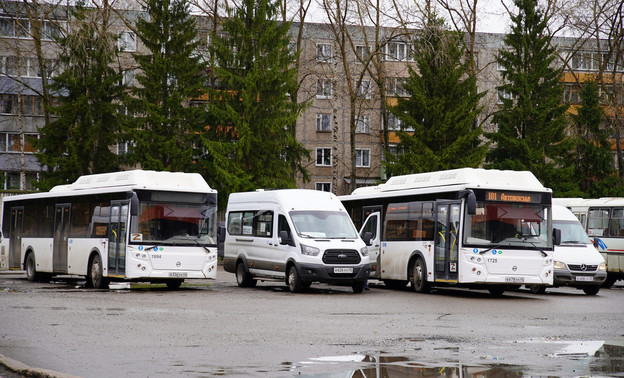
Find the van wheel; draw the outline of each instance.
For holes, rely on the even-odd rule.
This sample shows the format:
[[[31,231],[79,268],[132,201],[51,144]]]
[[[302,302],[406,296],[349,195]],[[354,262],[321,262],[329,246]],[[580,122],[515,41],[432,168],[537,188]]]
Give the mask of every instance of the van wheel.
[[[365,281],[357,281],[352,284],[352,289],[354,293],[362,293],[364,289],[365,285]]]
[[[595,295],[599,292],[600,288],[599,284],[595,286],[591,286],[585,287],[583,289],[584,293],[591,296],[591,295]]]
[[[430,292],[431,288],[430,284],[426,281],[426,267],[424,263],[421,258],[417,258],[415,262],[414,262],[411,280],[412,289],[416,292],[421,293],[425,293]]]
[[[287,282],[288,284],[289,290],[293,293],[298,293],[304,290],[305,286],[305,285],[301,280],[294,265],[291,265],[288,270]]]
[[[36,270],[36,267],[35,260],[33,252],[29,253],[26,259],[26,272],[28,281],[33,282],[37,281],[38,277],[38,274]]]
[[[251,274],[246,271],[243,262],[239,262],[236,267],[236,277],[237,283],[239,287],[255,287],[257,282],[255,279],[253,279]]]
[[[540,285],[528,285],[527,287],[531,293],[536,294],[544,294],[546,291],[546,286]]]
[[[103,276],[103,269],[101,260],[100,256],[95,254],[91,261],[89,273],[89,278],[92,286],[96,289],[108,289],[108,279]]]

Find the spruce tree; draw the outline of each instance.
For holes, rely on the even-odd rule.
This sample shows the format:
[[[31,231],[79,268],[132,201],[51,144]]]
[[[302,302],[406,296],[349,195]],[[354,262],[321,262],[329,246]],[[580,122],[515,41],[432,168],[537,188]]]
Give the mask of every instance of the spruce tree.
[[[200,106],[192,106],[192,101],[200,99],[205,81],[203,68],[199,55],[194,53],[198,43],[195,39],[197,34],[195,19],[191,17],[188,2],[181,0],[147,0],[144,6],[147,17],[138,19],[136,24],[137,36],[147,49],[149,53],[145,55],[135,54],[134,57],[142,72],[136,76],[139,85],[133,88],[132,96],[127,99],[128,110],[133,116],[129,121],[126,128],[126,138],[133,146],[127,156],[127,164],[138,164],[145,169],[172,171],[184,171],[195,170],[193,163],[197,155],[198,136],[205,124],[205,110]]]
[[[398,99],[398,106],[388,108],[401,122],[401,126],[397,133],[400,139],[396,155],[386,151],[387,159],[384,163],[390,175],[396,175],[466,167],[478,167],[484,161],[487,145],[480,143],[480,138],[483,132],[477,121],[477,117],[481,110],[479,103],[484,94],[477,91],[476,77],[470,68],[471,62],[466,61],[462,41],[462,34],[448,30],[441,19],[433,15],[417,37],[414,44],[417,71],[410,68],[404,88],[410,97]]]
[[[87,10],[78,5],[74,12],[76,22],[72,33],[59,39],[59,45],[64,52],[58,56],[65,70],[53,79],[52,88],[60,97],[60,104],[50,109],[57,118],[40,129],[41,139],[31,141],[37,150],[35,154],[38,160],[47,169],[37,186],[46,191],[55,185],[72,182],[82,175],[108,172],[118,170],[119,164],[117,156],[112,149],[116,144],[119,128],[118,111],[124,88],[120,87],[121,75],[111,68],[116,56],[115,36],[109,32],[109,26],[106,11]]]
[[[548,32],[546,19],[536,0],[514,0],[518,13],[512,16],[511,32],[505,36],[503,48],[499,50],[497,61],[502,70],[503,85],[497,87],[503,106],[493,117],[493,121],[498,127],[498,131],[487,135],[495,145],[487,154],[488,167],[500,169],[525,170],[532,171],[541,182],[556,191],[565,192],[572,190],[576,187],[573,178],[574,164],[566,164],[564,157],[573,145],[565,138],[566,119],[565,114],[568,106],[562,103],[563,87],[560,81],[563,69],[557,66],[555,48],[550,44],[552,36]]]
[[[613,156],[608,139],[610,135],[609,131],[600,127],[604,119],[604,111],[602,107],[597,83],[593,80],[589,80],[581,85],[580,96],[581,100],[577,114],[572,116],[575,140],[575,145],[573,161],[575,162],[575,181],[579,183],[579,193],[565,193],[565,196],[578,196],[592,198],[607,196],[622,195],[624,188],[613,167]]]
[[[262,188],[295,188],[293,166],[304,172],[300,162],[306,150],[295,140],[293,127],[297,118],[303,107],[290,97],[297,87],[297,74],[294,64],[296,56],[289,47],[290,41],[289,33],[290,23],[275,21],[279,3],[268,0],[243,0],[238,7],[232,10],[232,17],[224,20],[222,33],[212,35],[211,52],[215,61],[216,83],[209,92],[209,126],[204,134],[204,143],[207,153],[203,161],[206,171],[217,178],[217,187],[224,193]]]

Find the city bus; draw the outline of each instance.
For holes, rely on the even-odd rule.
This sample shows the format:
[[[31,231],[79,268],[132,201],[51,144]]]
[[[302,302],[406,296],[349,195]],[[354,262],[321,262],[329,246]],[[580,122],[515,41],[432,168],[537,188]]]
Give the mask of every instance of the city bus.
[[[566,206],[575,214],[585,229],[588,235],[595,240],[595,245],[605,260],[607,265],[607,278],[602,286],[607,288],[613,286],[617,280],[624,280],[624,198],[619,198],[609,197],[607,198],[590,199],[574,198],[554,198],[553,202]]]
[[[453,170],[396,176],[377,186],[358,188],[351,194],[340,197],[365,242],[369,245],[369,257],[373,272],[372,277],[381,280],[390,288],[405,287],[409,282],[415,292],[427,292],[434,286],[449,286],[486,289],[493,295],[500,295],[509,288],[525,285],[538,285],[551,286],[553,282],[553,247],[560,239],[560,232],[553,230],[551,205],[552,191],[541,184],[531,172],[507,171],[464,168]]]
[[[87,287],[107,288],[110,281],[134,281],[164,283],[171,289],[177,289],[185,279],[215,279],[217,267],[217,191],[211,188],[199,174],[134,170],[81,176],[72,184],[56,186],[48,192],[18,195],[2,198],[2,240],[0,244],[2,255],[8,255],[8,269],[25,271],[29,281],[47,280],[56,275],[85,275]]]

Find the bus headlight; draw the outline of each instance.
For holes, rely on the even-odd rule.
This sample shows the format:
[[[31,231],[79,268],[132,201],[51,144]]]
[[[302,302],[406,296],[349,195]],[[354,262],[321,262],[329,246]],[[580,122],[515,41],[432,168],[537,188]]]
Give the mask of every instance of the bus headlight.
[[[554,261],[554,269],[561,270],[567,270],[568,268],[566,264],[562,262],[558,261]]]
[[[360,250],[361,255],[364,256],[368,256],[368,249],[366,246],[364,247]]]
[[[606,264],[607,263],[604,262],[600,263],[600,264],[598,268],[599,271],[606,271]]]
[[[308,246],[303,244],[301,244],[301,251],[303,255],[316,256],[320,253],[320,249],[315,247]]]

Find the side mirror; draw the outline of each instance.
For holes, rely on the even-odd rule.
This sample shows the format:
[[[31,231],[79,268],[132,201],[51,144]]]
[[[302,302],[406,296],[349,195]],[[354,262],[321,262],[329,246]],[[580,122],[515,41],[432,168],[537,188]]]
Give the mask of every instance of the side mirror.
[[[561,243],[561,230],[557,228],[553,228],[553,244],[556,245],[560,245]]]
[[[372,233],[370,232],[365,232],[363,238],[363,240],[367,246],[371,246],[372,244],[372,238],[373,240]]]
[[[139,214],[139,202],[137,194],[133,192],[132,195],[130,203],[130,215],[133,216],[138,216]]]
[[[283,245],[287,245],[291,243],[290,237],[288,231],[283,230],[279,232],[279,244]]]
[[[219,224],[217,231],[217,235],[218,241],[225,241],[226,234],[226,230],[224,226],[220,225]]]
[[[593,245],[598,251],[599,249],[599,239],[598,237],[594,237],[593,240]],[[0,240],[1,238],[1,233],[0,235]]]

